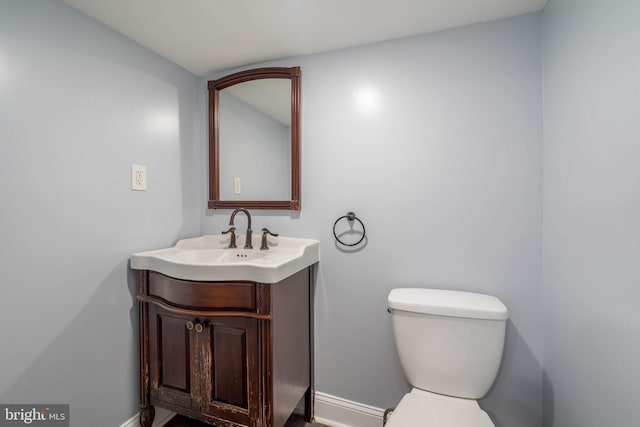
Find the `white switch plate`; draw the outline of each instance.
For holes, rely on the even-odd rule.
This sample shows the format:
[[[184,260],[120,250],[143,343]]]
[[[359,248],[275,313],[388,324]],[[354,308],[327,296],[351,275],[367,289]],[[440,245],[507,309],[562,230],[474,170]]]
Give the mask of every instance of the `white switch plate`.
[[[131,167],[131,189],[139,191],[147,191],[147,167],[142,165],[138,165],[132,164]]]
[[[233,186],[234,184],[234,194],[240,194],[241,192],[241,182],[240,177],[234,177]]]

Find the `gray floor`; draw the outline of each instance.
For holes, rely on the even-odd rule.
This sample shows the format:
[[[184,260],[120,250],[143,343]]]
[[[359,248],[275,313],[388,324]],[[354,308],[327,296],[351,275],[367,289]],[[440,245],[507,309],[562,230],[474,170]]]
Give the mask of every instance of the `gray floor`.
[[[302,417],[295,414],[291,416],[287,422],[284,427],[330,427],[323,424],[315,423],[306,423]]]

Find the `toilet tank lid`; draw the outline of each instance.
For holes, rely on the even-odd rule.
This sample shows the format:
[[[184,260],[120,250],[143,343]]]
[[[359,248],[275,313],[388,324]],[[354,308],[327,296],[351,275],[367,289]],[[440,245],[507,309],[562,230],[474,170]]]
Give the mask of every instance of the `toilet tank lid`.
[[[389,309],[409,312],[456,317],[491,320],[506,320],[508,316],[508,311],[505,305],[497,298],[493,296],[459,291],[418,288],[398,288],[392,290],[388,296]]]

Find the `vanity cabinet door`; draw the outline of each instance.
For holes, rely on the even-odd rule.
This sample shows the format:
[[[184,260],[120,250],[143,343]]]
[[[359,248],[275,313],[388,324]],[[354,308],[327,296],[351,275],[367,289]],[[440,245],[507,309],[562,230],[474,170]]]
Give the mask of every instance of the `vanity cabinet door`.
[[[258,339],[258,320],[244,317],[211,317],[203,320],[208,326],[197,338],[197,359],[203,363],[199,368],[197,382],[202,388],[197,395],[200,400],[198,406],[200,412],[214,417],[244,425],[251,426],[259,425],[260,407],[260,398],[259,387],[260,381]]]
[[[192,319],[186,316],[176,315],[152,304],[149,307],[149,364],[151,384],[150,390],[151,398],[160,401],[188,409],[192,409],[192,352],[194,337],[193,330],[189,330],[187,326]]]
[[[259,425],[260,408],[259,382],[258,320],[244,317],[198,317],[172,313],[152,303],[149,308],[149,345],[151,386],[150,391],[152,400],[162,402],[242,425],[251,426]]]

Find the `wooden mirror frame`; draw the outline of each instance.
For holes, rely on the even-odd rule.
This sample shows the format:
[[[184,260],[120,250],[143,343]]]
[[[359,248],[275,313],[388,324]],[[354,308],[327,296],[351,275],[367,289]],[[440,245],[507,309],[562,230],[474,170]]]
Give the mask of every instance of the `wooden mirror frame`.
[[[270,67],[247,70],[235,73],[216,80],[208,80],[209,102],[209,194],[208,209],[226,208],[233,209],[237,208],[287,210],[300,211],[300,89],[300,67]],[[219,91],[233,85],[249,81],[268,78],[291,79],[291,189],[290,200],[252,200],[248,201],[220,200],[220,176],[219,151],[220,147],[219,134]]]

